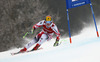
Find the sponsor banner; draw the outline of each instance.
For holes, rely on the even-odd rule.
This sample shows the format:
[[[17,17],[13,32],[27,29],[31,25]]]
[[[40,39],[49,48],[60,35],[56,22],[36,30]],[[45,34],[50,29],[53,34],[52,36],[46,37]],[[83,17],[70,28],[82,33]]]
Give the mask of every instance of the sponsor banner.
[[[66,5],[67,9],[68,9],[81,6],[83,5],[90,4],[92,2],[89,0],[66,0],[66,3],[67,7]]]

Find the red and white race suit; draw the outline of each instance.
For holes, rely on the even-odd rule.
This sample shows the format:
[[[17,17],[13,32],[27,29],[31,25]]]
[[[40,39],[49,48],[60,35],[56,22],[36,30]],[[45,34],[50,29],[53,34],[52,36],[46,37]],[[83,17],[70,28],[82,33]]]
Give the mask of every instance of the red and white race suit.
[[[28,44],[25,46],[27,49],[32,46],[32,45],[36,43],[40,45],[47,40],[47,41],[52,39],[53,34],[55,33],[57,35],[56,39],[59,40],[60,40],[60,35],[59,31],[57,27],[54,23],[51,23],[50,27],[48,29],[45,22],[45,20],[43,20],[39,22],[33,26],[33,29],[36,29],[40,27],[43,27],[42,31]]]

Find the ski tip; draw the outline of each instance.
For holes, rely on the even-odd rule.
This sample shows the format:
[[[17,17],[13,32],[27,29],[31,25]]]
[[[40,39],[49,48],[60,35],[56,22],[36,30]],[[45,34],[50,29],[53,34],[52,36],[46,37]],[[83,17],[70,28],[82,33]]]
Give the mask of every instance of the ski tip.
[[[12,53],[11,53],[12,56],[16,54]]]
[[[15,55],[20,53],[22,52],[19,52],[15,53],[11,53],[11,55]]]

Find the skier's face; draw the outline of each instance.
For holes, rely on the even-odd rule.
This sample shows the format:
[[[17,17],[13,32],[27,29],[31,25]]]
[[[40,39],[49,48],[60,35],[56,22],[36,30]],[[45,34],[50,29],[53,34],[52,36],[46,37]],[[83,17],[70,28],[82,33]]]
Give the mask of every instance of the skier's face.
[[[47,25],[48,27],[52,24],[50,23],[46,23],[46,27]]]
[[[49,27],[50,27],[50,26],[52,22],[50,21],[46,21],[46,26]]]

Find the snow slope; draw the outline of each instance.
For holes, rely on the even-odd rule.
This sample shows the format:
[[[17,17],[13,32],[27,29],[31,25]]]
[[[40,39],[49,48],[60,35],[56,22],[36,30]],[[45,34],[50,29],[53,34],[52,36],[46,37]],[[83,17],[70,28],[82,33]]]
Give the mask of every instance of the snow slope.
[[[0,62],[100,62],[100,38],[96,37],[95,28],[96,27],[92,26],[90,27],[84,28],[81,33],[80,35],[74,36],[72,38],[72,44],[69,43],[69,39],[67,38],[63,38],[61,39],[62,43],[60,46],[56,47],[52,47],[53,43],[54,43],[55,39],[50,40],[52,41],[46,42],[40,47],[43,47],[43,49],[37,51],[21,54],[19,54],[14,56],[10,55],[11,52],[15,52],[20,50],[21,49],[16,49],[4,52],[1,52],[0,55]],[[98,26],[99,32],[100,34],[100,26]]]

